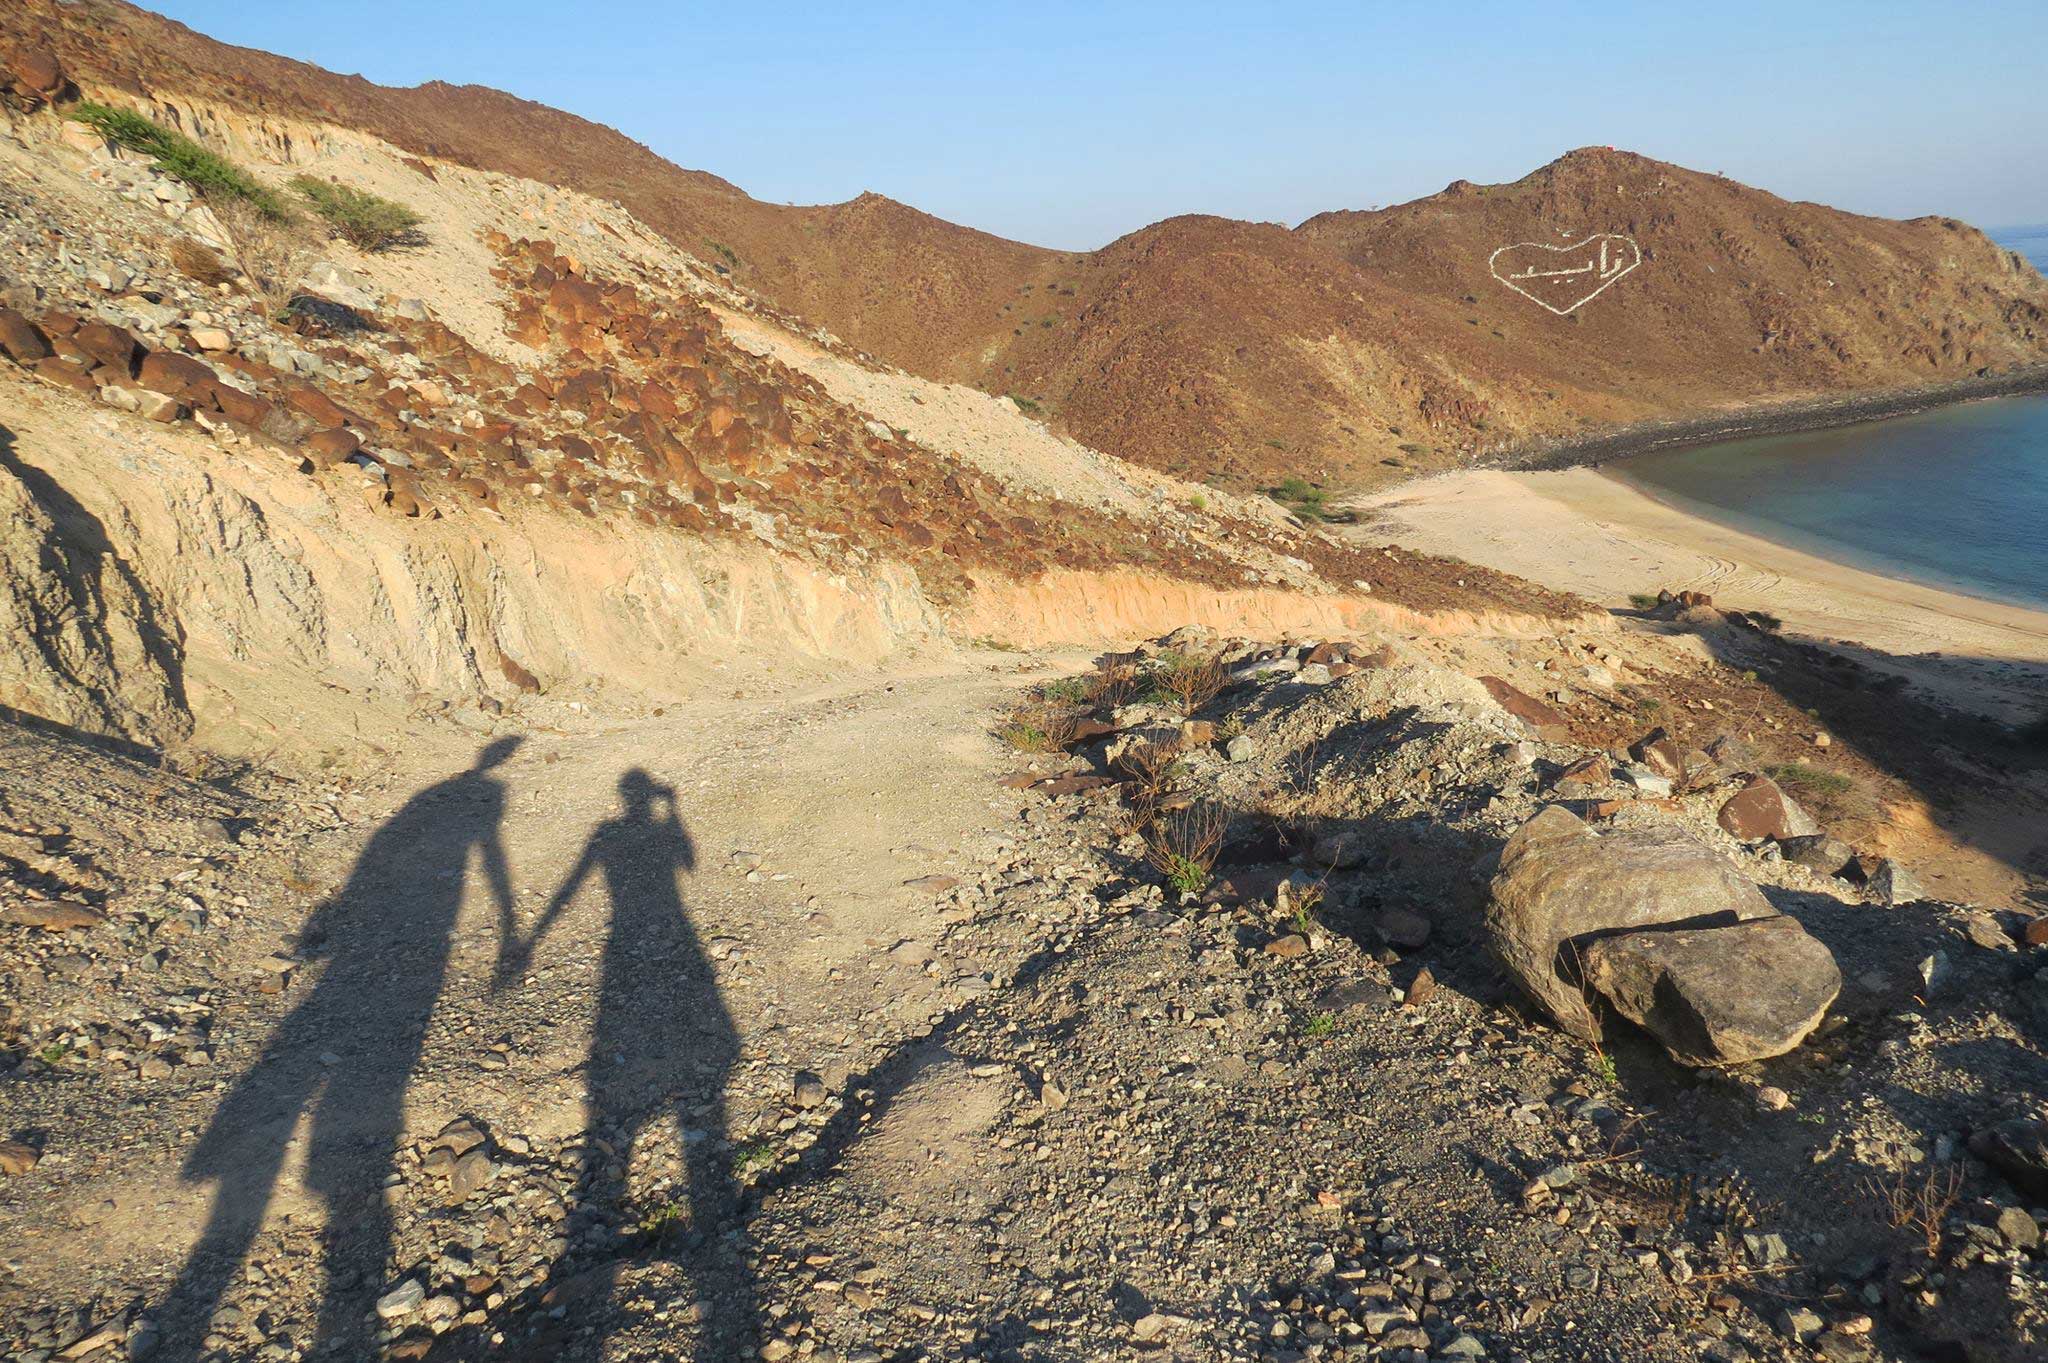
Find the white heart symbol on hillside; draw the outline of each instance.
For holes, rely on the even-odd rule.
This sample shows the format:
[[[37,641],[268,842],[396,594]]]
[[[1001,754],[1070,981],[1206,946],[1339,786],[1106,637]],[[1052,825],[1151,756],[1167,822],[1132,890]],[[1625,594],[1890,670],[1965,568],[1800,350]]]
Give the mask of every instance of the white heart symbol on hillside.
[[[1489,270],[1498,281],[1557,315],[1569,314],[1641,264],[1642,251],[1630,237],[1605,232],[1566,247],[1529,242],[1499,247],[1489,258]]]

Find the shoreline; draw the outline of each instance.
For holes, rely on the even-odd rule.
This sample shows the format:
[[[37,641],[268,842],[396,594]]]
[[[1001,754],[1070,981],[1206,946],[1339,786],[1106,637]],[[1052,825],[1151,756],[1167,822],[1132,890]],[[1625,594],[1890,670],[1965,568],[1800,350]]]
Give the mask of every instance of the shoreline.
[[[1784,620],[1784,633],[1854,652],[1872,666],[1904,677],[1945,707],[2019,724],[2048,712],[2048,611],[1869,571],[1730,526],[1658,498],[1612,472],[1583,466],[1536,472],[1481,468],[1441,474],[1350,503],[1362,514],[1358,529],[1408,547],[1459,558],[1613,607],[1626,607],[1630,594],[1688,590],[1705,591],[1722,607],[1766,611]]]
[[[1808,397],[1767,404],[1750,404],[1724,412],[1636,423],[1581,437],[1557,437],[1526,442],[1478,459],[1470,469],[1523,472],[1544,472],[1600,465],[1646,453],[1770,435],[1786,434],[1873,422],[1976,400],[2048,393],[2048,362],[1998,373],[1908,388],[1891,388],[1869,392]]]

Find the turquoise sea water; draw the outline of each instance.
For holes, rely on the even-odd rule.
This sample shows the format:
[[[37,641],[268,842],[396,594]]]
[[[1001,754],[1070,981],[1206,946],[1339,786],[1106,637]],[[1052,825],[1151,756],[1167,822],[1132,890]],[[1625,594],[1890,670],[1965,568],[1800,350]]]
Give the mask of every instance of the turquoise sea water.
[[[2048,395],[1989,400],[1839,429],[1742,440],[1640,456],[1607,467],[1652,494],[1731,525],[1856,567],[2031,606],[2048,607]],[[1994,239],[2048,271],[2048,223],[1994,232]]]
[[[1729,525],[1853,566],[2029,606],[2048,608],[2048,394],[1972,402],[1899,418],[1828,430],[1758,438],[1638,456],[1605,467],[1652,494]]]

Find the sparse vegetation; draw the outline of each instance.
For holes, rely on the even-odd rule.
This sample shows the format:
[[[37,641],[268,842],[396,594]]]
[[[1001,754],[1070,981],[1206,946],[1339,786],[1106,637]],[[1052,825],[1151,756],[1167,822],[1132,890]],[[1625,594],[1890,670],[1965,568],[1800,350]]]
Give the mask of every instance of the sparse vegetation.
[[[1154,673],[1155,686],[1177,706],[1183,715],[1190,715],[1214,698],[1221,690],[1226,679],[1224,668],[1215,657],[1180,654],[1163,654]]]
[[[1149,819],[1174,772],[1181,750],[1177,740],[1132,744],[1117,757],[1116,769],[1126,777],[1129,785],[1128,794],[1132,808],[1141,815],[1141,822]]]
[[[996,732],[999,739],[1019,752],[1046,753],[1061,751],[1072,741],[1077,725],[1077,717],[1071,708],[1053,702],[1039,701],[1017,708]]]
[[[1036,417],[1042,414],[1042,403],[1036,399],[1012,392],[1007,395],[1021,413],[1028,416]]]
[[[1831,822],[1867,819],[1875,813],[1875,804],[1858,782],[1847,774],[1798,762],[1766,766],[1766,774],[1803,806],[1821,818]]]
[[[211,248],[189,237],[179,237],[173,241],[169,253],[174,268],[193,281],[209,287],[214,287],[231,282],[236,273],[221,256]]]
[[[777,1158],[774,1144],[767,1140],[759,1140],[740,1147],[735,1151],[734,1162],[735,1171],[741,1178],[746,1179],[772,1168]]]
[[[1147,860],[1184,899],[1198,896],[1208,888],[1211,873],[1229,825],[1228,814],[1216,804],[1200,803],[1153,820],[1147,831]]]
[[[157,170],[182,182],[214,204],[235,202],[248,204],[265,218],[281,221],[291,216],[284,199],[237,165],[181,133],[165,127],[136,112],[82,100],[68,111],[69,118],[89,126],[114,145],[151,157]]]
[[[1929,1260],[1938,1259],[1946,1217],[1959,1199],[1962,1186],[1962,1169],[1955,1165],[1941,1167],[1929,1162],[1923,1177],[1915,1178],[1912,1171],[1904,1170],[1888,1181],[1872,1178],[1865,1181],[1864,1188],[1879,1204],[1885,1218],[1894,1229],[1917,1232],[1921,1237],[1924,1250]]]
[[[1320,1012],[1310,1017],[1303,1026],[1303,1035],[1310,1038],[1319,1038],[1327,1036],[1334,1032],[1336,1024],[1335,1016],[1328,1012]]]
[[[406,205],[348,185],[303,175],[292,178],[290,186],[305,198],[333,236],[369,253],[424,243],[422,215]]]
[[[1126,703],[1137,689],[1137,673],[1134,667],[1126,663],[1112,663],[1104,666],[1091,676],[1090,702],[1112,710]]]
[[[311,260],[312,248],[300,224],[287,217],[273,217],[255,206],[240,200],[220,204],[214,213],[227,235],[247,289],[263,301],[268,315],[281,319],[289,309],[298,280]]]
[[[1628,599],[1633,608],[1646,611],[1655,609],[1660,603],[1659,597],[1653,593],[1639,593],[1630,593]]]
[[[1326,491],[1298,477],[1290,476],[1274,487],[1268,489],[1266,494],[1302,520],[1321,521],[1328,515]]]

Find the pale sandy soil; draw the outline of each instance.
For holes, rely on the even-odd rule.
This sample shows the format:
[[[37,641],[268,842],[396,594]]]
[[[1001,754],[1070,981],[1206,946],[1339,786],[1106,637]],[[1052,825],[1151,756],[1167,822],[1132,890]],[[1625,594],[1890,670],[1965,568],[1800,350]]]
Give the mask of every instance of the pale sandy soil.
[[[1627,607],[1630,594],[1688,589],[1710,593],[1719,607],[1766,611],[1783,619],[1789,635],[1849,645],[1870,664],[1898,673],[1946,704],[2014,720],[2039,715],[2048,704],[2048,614],[1853,569],[1686,513],[1593,469],[1550,473],[1462,472],[1435,478],[1357,502],[1368,535],[1466,559],[1613,607]]]

